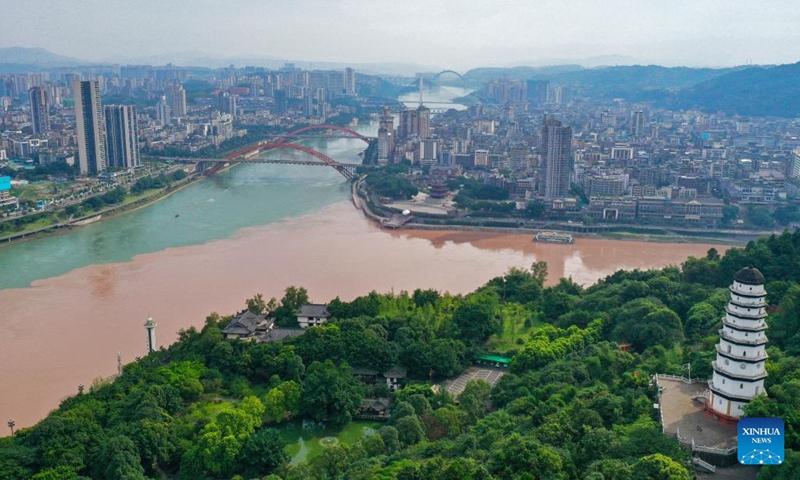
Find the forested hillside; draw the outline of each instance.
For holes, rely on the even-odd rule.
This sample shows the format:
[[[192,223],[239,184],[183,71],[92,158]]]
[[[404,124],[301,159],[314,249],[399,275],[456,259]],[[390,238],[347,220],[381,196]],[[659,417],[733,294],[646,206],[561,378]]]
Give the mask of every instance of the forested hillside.
[[[672,98],[667,98],[664,103],[668,107],[683,109],[699,108],[711,112],[722,111],[729,114],[738,115],[796,117],[800,114],[800,63],[771,67],[754,67],[728,73],[691,86]]]
[[[566,278],[551,287],[543,287],[547,268],[539,262],[529,270],[513,269],[464,297],[426,290],[395,294],[371,293],[347,303],[336,298],[328,304],[333,320],[281,343],[258,343],[224,340],[221,330],[231,318],[210,314],[203,328],[182,330],[179,342],[124,367],[124,375],[112,382],[97,382],[88,392],[71,397],[39,424],[0,440],[0,479],[144,478],[541,479],[692,479],[687,452],[660,431],[650,377],[654,373],[682,373],[682,364],[691,363],[693,375],[708,377],[719,325],[734,272],[752,263],[765,274],[771,307],[767,397],[759,397],[746,409],[749,416],[780,416],[786,423],[787,463],[762,469],[761,478],[798,478],[800,461],[800,233],[784,233],[720,255],[712,249],[705,258],[690,258],[683,265],[648,271],[620,271],[585,289]],[[357,443],[332,445],[311,460],[290,466],[281,432],[287,423],[302,420],[340,424],[351,422],[363,397],[392,397],[392,419]],[[431,389],[430,384],[459,373],[481,353],[500,353],[512,357],[510,371],[494,386],[473,379],[457,399]],[[383,385],[365,386],[353,374],[353,368],[385,369],[398,364],[406,366],[411,383],[394,395]],[[250,310],[271,310],[283,317],[308,295],[301,289],[291,287],[282,301],[266,301],[258,295],[247,302]],[[627,353],[618,346],[623,342],[631,346]]]
[[[465,79],[486,82],[494,78],[509,78],[521,80],[546,80],[553,84],[567,87],[570,98],[586,98],[598,101],[608,101],[619,98],[632,102],[652,102],[655,106],[678,110],[697,109],[708,112],[724,112],[731,115],[793,117],[800,115],[800,63],[772,66],[742,66],[727,68],[664,67],[655,65],[614,66],[585,69],[577,66],[496,68],[473,69],[465,74]],[[478,91],[471,95],[483,102],[492,102]]]

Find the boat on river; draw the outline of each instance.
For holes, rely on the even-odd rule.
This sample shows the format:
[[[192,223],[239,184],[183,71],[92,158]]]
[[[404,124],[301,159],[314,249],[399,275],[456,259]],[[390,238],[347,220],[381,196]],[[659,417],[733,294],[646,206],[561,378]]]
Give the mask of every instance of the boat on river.
[[[538,242],[550,243],[569,244],[574,244],[574,237],[570,234],[552,231],[543,231],[536,234],[534,240]]]

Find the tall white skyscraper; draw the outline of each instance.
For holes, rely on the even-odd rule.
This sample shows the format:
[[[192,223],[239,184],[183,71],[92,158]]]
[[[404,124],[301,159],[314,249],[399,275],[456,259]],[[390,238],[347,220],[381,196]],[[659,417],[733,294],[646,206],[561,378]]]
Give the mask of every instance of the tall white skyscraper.
[[[132,168],[140,165],[137,119],[135,106],[119,105],[105,106],[105,116],[107,136],[108,162],[109,167],[124,168]]]
[[[108,164],[107,159],[105,123],[99,85],[97,81],[75,81],[74,85],[76,125],[79,154],[79,164],[81,174],[97,174],[105,170]]]

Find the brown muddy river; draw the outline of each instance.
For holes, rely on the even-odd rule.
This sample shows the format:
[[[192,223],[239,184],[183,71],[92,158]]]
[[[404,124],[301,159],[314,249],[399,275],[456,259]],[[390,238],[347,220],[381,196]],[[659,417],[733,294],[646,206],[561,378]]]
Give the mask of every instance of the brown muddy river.
[[[467,293],[511,267],[528,267],[537,259],[548,262],[550,283],[566,276],[586,285],[619,269],[659,267],[680,262],[690,255],[703,256],[712,244],[665,244],[577,238],[574,245],[532,243],[530,235],[452,232],[384,231],[367,221],[349,202],[339,202],[314,213],[263,226],[244,229],[232,238],[138,255],[128,262],[103,264],[79,268],[60,276],[35,281],[32,287],[0,290],[0,323],[0,419],[14,418],[19,429],[31,425],[57,406],[61,398],[76,393],[79,382],[89,386],[95,378],[115,374],[117,351],[125,363],[146,352],[144,322],[149,315],[156,319],[159,346],[174,342],[178,329],[202,325],[208,313],[231,314],[243,307],[245,299],[258,292],[279,298],[287,285],[305,285],[314,301],[323,303],[338,295],[345,300],[376,290],[380,292],[433,288],[454,293]],[[713,246],[722,252],[728,247]]]

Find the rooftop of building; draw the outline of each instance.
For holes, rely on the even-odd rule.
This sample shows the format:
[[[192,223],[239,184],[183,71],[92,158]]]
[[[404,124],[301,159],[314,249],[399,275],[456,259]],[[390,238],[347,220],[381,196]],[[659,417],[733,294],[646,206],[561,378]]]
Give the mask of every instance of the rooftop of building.
[[[326,317],[324,318],[330,317],[330,313],[328,312],[326,304],[308,304],[300,306],[296,314],[297,316],[304,317]]]
[[[734,280],[738,282],[750,285],[761,285],[765,284],[765,278],[761,272],[753,266],[751,264],[750,266],[743,268],[737,272],[734,276]]]

